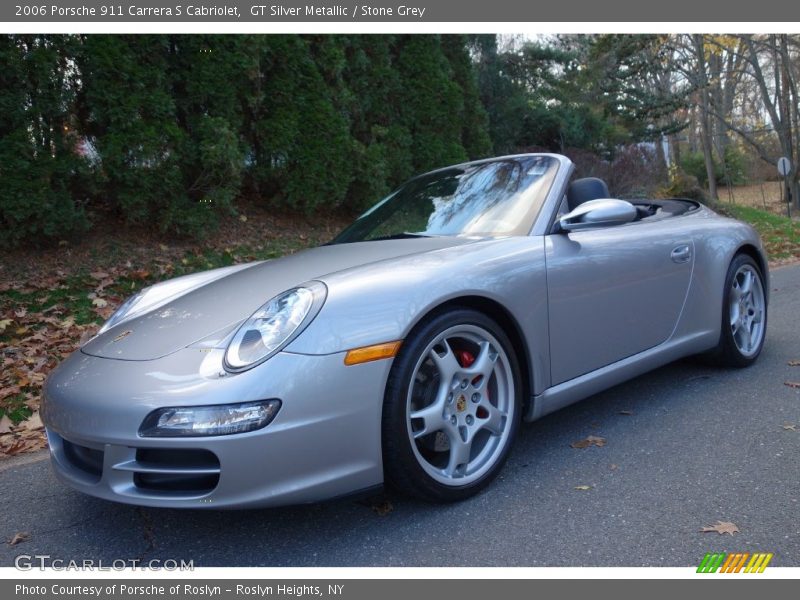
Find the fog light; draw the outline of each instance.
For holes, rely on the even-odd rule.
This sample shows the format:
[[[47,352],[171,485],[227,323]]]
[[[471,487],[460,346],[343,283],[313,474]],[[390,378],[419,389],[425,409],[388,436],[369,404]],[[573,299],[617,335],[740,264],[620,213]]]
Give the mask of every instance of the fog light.
[[[248,432],[262,428],[273,420],[281,405],[280,400],[274,399],[265,401],[228,405],[162,408],[152,412],[144,420],[140,428],[139,434],[144,437],[176,437],[217,436]]]

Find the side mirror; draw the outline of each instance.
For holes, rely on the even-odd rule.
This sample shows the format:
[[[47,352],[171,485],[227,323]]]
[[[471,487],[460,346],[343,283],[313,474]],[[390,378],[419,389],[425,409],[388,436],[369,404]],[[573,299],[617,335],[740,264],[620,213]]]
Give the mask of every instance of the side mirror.
[[[616,199],[598,199],[582,203],[572,211],[560,218],[558,222],[561,230],[566,231],[576,231],[586,229],[621,225],[633,221],[637,215],[637,209],[628,201]]]

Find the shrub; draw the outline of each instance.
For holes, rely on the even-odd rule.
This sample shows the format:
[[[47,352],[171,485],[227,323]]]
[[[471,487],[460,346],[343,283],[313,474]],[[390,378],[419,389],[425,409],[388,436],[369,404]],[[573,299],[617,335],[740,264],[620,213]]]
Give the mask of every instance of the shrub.
[[[669,184],[655,190],[655,198],[686,198],[704,202],[708,199],[704,188],[701,187],[696,177],[685,172],[678,167],[673,165],[669,173],[670,178]]]
[[[713,156],[713,169],[716,183],[722,185],[742,185],[746,183],[745,164],[745,157],[741,150],[729,144],[725,149],[723,158],[721,162]],[[687,174],[695,177],[700,185],[707,186],[708,178],[704,156],[702,152],[693,152],[685,155],[682,159],[680,165],[681,169]]]
[[[28,35],[15,37],[5,36],[0,38],[0,132],[0,246],[13,246],[25,242],[37,245],[49,239],[61,239],[84,231],[89,224],[83,208],[88,165],[74,151],[75,136],[71,133],[68,110],[75,93],[74,82],[61,72],[61,65],[71,51],[70,38],[63,36]]]
[[[15,246],[23,242],[38,245],[49,240],[59,240],[84,232],[88,227],[89,223],[82,205],[72,195],[71,184],[86,167],[76,156],[37,156],[34,152],[29,133],[24,130],[17,130],[0,138],[0,180],[3,186],[0,195],[0,246],[5,247]]]

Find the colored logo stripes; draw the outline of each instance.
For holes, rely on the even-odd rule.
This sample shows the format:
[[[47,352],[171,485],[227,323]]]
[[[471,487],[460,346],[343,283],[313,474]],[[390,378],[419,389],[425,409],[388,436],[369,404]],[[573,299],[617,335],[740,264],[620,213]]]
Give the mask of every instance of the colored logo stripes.
[[[698,567],[696,573],[714,573],[718,571],[721,573],[763,573],[773,557],[773,553],[707,553]]]

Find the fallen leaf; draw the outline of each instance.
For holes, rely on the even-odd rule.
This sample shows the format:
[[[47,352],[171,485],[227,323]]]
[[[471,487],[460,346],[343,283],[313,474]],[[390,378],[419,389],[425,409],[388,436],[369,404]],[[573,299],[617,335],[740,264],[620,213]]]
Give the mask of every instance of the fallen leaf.
[[[740,532],[738,528],[735,524],[731,522],[727,522],[717,521],[716,525],[703,527],[700,531],[704,533],[711,532],[716,532],[721,535],[727,533],[731,535]]]
[[[371,508],[378,516],[385,516],[392,512],[394,508],[390,501],[384,499],[384,501],[373,504]]]
[[[634,413],[632,410],[620,410],[618,414],[627,416],[631,416],[635,414]]]
[[[590,490],[591,488],[591,486],[587,485],[580,485],[573,488],[576,490],[583,491]]]
[[[105,288],[114,284],[116,280],[110,277],[99,282],[99,283],[96,289],[97,292],[102,292]]]
[[[0,320],[0,333],[3,333],[8,326],[14,322],[10,319],[2,319],[4,320]]]
[[[782,425],[783,430],[797,431],[797,425],[792,423],[786,423]]]
[[[170,249],[166,245],[162,243],[163,244],[159,244],[159,247],[162,252],[166,252]]]
[[[784,384],[785,385],[791,388],[800,389],[800,382],[789,381],[785,381]]]
[[[582,449],[592,446],[602,447],[607,443],[605,438],[589,435],[584,439],[570,444],[571,448]]]
[[[0,454],[4,454],[7,456],[12,456],[45,448],[47,444],[46,439],[42,431],[19,431],[15,433],[0,434]]]
[[[106,306],[101,308],[94,308],[94,312],[104,320],[107,320],[113,314],[114,310],[111,306]]]
[[[243,222],[247,222],[247,220],[248,220],[246,215],[243,214],[239,216],[240,221]]]
[[[27,314],[27,309],[25,308],[20,308],[22,309],[15,310],[14,313],[17,318],[24,318]]]
[[[130,277],[133,279],[144,280],[150,277],[151,273],[146,270],[141,269],[139,270],[135,270],[130,273]]]
[[[9,433],[13,424],[13,423],[7,415],[3,415],[3,416],[0,420],[0,434]]]
[[[789,360],[787,363],[788,366],[800,366],[800,360],[796,359],[794,360]]]
[[[90,275],[93,279],[100,280],[101,280],[105,279],[109,277],[109,273],[102,271],[98,271],[94,272],[91,272]]]
[[[8,542],[8,546],[14,546],[30,539],[30,534],[27,532],[17,532]]]
[[[1,389],[0,390],[0,400],[7,397],[15,395],[21,393],[20,385],[11,386]]]
[[[103,308],[107,307],[108,303],[105,299],[101,298],[93,298],[92,303],[95,307],[99,308]]]
[[[43,428],[43,424],[40,417],[38,410],[32,414],[29,418],[21,423],[24,428],[29,431],[34,431]]]

